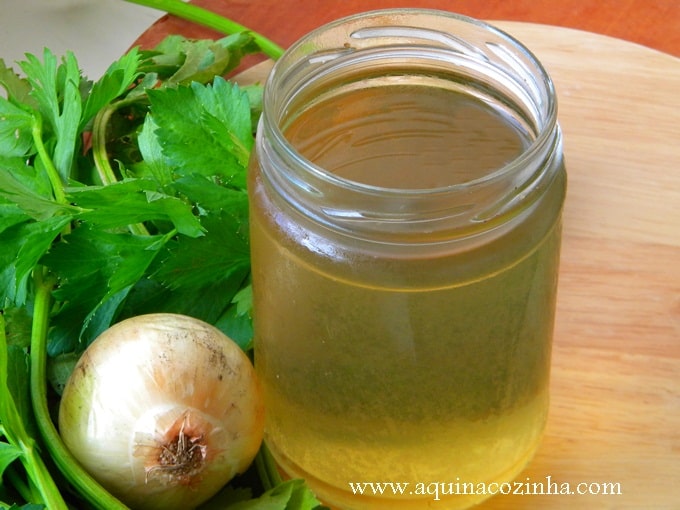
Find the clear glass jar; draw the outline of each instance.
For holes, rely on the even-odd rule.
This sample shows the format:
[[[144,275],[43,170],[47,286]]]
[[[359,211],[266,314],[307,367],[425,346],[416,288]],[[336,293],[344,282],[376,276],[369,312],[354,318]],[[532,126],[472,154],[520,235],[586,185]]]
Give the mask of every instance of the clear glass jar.
[[[316,30],[291,47],[276,64],[266,84],[263,111],[250,171],[251,241],[254,298],[255,363],[266,393],[266,441],[282,470],[291,477],[304,477],[322,501],[335,508],[427,508],[436,498],[439,509],[466,508],[486,496],[459,495],[465,484],[505,483],[519,474],[539,445],[547,414],[551,343],[558,272],[561,215],[566,183],[553,84],[538,60],[517,41],[483,22],[440,11],[400,9],[370,12],[343,19]],[[388,486],[382,495],[356,494],[351,485],[367,482],[408,483],[401,494]]]

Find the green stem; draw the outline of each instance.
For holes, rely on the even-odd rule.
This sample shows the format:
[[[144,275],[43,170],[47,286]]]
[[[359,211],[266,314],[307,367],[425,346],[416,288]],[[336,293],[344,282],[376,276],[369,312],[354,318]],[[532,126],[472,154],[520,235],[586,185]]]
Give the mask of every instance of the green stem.
[[[37,113],[33,118],[32,136],[39,156],[44,166],[54,193],[55,198],[58,203],[63,204],[68,203],[66,197],[63,184],[60,176],[42,140],[42,117]]]
[[[117,182],[117,178],[111,166],[106,147],[106,130],[111,116],[120,108],[135,101],[135,100],[122,100],[110,104],[100,110],[95,117],[93,121],[92,136],[92,153],[96,169],[103,184],[108,185]],[[133,234],[140,235],[150,235],[144,224],[138,223],[127,226]]]
[[[48,406],[46,373],[47,355],[47,349],[46,344],[51,302],[51,294],[54,284],[52,280],[46,279],[42,273],[42,269],[39,265],[34,271],[35,287],[35,299],[33,317],[33,326],[31,334],[30,377],[31,398],[37,425],[46,446],[54,462],[66,478],[93,507],[103,510],[123,510],[128,508],[102,487],[83,469],[64,444],[51,418]],[[55,510],[67,507],[47,505],[50,510]]]
[[[265,443],[263,442],[259,450],[255,460],[257,472],[265,490],[266,491],[271,489],[279,485],[283,482],[274,459]]]
[[[117,110],[116,103],[108,105],[100,110],[96,115],[93,121],[92,134],[92,152],[95,165],[98,174],[103,184],[108,185],[118,181],[110,164],[106,148],[106,128],[112,115]]]
[[[0,405],[0,420],[4,422],[3,433],[9,442],[21,450],[20,459],[33,487],[26,486],[19,483],[17,488],[32,499],[39,499],[38,503],[42,503],[51,510],[69,510],[67,506],[38,451],[35,439],[28,434],[11,394],[6,380],[1,380],[2,387],[0,392],[3,396]],[[8,349],[5,328],[4,317],[0,313],[0,369],[3,373],[2,377],[6,379],[8,359]],[[34,488],[38,493],[33,492]]]
[[[262,35],[248,29],[248,28],[222,16],[200,7],[180,0],[124,0],[129,2],[161,10],[189,21],[197,23],[227,35],[240,32],[247,31],[251,33],[263,52],[271,58],[276,60],[283,54],[284,50],[275,43]]]

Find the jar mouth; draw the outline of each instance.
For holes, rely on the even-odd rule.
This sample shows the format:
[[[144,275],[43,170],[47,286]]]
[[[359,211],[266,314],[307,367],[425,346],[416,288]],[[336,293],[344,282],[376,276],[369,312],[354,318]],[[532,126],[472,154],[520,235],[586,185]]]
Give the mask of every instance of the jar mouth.
[[[483,21],[454,13],[432,9],[398,8],[371,11],[339,19],[317,29],[290,47],[275,64],[265,86],[263,101],[263,128],[286,160],[292,160],[310,176],[332,185],[369,195],[392,195],[404,198],[468,192],[491,186],[519,173],[526,174],[532,163],[553,147],[557,122],[557,108],[554,85],[549,75],[535,55],[513,36]],[[436,65],[456,67],[456,72],[473,75],[478,79],[491,79],[502,85],[502,93],[496,98],[515,113],[530,131],[531,140],[519,155],[490,171],[467,181],[431,187],[405,188],[371,184],[343,177],[316,164],[302,155],[281,130],[281,121],[289,112],[293,102],[311,81],[325,78],[343,69],[348,61],[363,62],[367,67],[380,61],[421,57],[429,52],[430,61]]]

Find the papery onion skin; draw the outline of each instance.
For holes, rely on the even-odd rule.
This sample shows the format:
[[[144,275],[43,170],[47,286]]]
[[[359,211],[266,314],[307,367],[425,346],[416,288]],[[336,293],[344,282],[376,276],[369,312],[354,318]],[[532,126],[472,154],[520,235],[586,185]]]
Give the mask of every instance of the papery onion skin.
[[[264,409],[260,387],[250,360],[235,343],[211,325],[187,316],[172,314],[148,314],[125,320],[113,326],[97,338],[82,355],[65,387],[59,410],[59,429],[65,444],[90,474],[108,490],[131,508],[143,510],[192,509],[207,500],[236,475],[246,470],[253,460],[262,441],[264,425]]]

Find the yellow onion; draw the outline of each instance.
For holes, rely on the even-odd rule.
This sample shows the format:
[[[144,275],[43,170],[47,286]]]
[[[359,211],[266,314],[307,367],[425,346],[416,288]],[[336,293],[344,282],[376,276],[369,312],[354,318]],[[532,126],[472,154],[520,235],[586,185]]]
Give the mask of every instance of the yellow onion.
[[[82,355],[66,385],[59,408],[59,429],[65,444],[86,470],[110,492],[133,509],[192,509],[208,499],[237,474],[247,469],[257,452],[263,437],[264,410],[260,388],[251,362],[238,346],[215,327],[190,317],[173,314],[148,314],[125,320],[113,326],[97,338]]]

